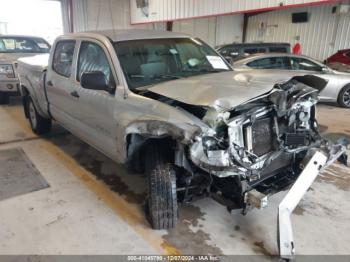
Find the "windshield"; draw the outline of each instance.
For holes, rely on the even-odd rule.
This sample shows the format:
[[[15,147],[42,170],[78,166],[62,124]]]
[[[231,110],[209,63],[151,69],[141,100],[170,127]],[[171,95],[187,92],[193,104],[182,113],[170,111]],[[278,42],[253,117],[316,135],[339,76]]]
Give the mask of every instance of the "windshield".
[[[200,40],[188,38],[169,38],[165,39],[157,39],[135,40],[116,42],[114,46],[122,68],[130,89],[133,89],[175,79],[197,75],[231,70],[227,62],[223,59],[211,48]]]
[[[50,49],[50,45],[44,40],[40,38],[36,38],[16,37],[0,37],[0,53],[49,53]]]

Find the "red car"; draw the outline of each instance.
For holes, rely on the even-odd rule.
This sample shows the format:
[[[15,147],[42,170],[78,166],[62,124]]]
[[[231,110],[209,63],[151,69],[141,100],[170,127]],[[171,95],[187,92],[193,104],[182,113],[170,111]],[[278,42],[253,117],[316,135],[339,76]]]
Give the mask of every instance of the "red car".
[[[350,49],[342,49],[344,50],[340,50],[335,54],[326,59],[326,64],[336,63],[340,63],[343,64],[350,65]]]

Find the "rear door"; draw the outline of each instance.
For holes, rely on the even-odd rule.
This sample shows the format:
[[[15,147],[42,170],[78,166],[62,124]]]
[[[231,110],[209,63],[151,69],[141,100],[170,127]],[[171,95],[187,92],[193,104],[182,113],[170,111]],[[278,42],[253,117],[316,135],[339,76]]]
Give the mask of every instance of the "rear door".
[[[51,68],[48,70],[46,78],[46,87],[51,115],[63,125],[69,129],[71,129],[74,125],[74,118],[72,117],[72,113],[75,109],[75,105],[76,99],[71,94],[73,90],[72,81],[73,74],[72,72],[74,56],[76,51],[76,40],[64,39],[66,40],[60,40],[55,44],[53,56],[50,59]]]

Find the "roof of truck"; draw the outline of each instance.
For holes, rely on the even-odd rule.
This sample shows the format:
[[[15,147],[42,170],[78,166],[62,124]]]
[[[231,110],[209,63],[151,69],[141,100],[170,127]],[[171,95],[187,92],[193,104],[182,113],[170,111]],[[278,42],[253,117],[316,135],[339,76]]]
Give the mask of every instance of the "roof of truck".
[[[186,38],[191,37],[190,35],[182,33],[178,33],[166,31],[162,31],[142,29],[125,29],[121,30],[119,29],[117,30],[110,30],[92,31],[77,33],[69,34],[67,35],[76,36],[88,36],[89,34],[100,35],[106,36],[114,42],[131,40],[148,39],[171,38]]]
[[[43,39],[43,37],[28,35],[21,35],[5,34],[0,34],[0,38],[30,38],[39,39]]]

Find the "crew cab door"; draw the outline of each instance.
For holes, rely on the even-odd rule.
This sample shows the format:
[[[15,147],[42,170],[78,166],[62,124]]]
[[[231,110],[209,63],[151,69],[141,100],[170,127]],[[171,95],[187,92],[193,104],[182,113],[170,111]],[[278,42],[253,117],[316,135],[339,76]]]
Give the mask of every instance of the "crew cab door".
[[[72,82],[72,95],[75,99],[76,109],[71,113],[76,122],[76,129],[78,134],[81,138],[107,155],[115,160],[116,157],[116,120],[114,113],[115,106],[117,102],[114,93],[116,86],[116,74],[111,61],[110,56],[104,46],[97,41],[91,40],[81,40],[78,44],[75,78]],[[102,72],[105,76],[111,91],[87,89],[81,85],[81,77],[83,73],[90,72],[98,72]]]
[[[72,128],[74,124],[74,120],[71,113],[75,110],[75,99],[70,95],[73,90],[72,84],[73,70],[73,61],[76,50],[76,40],[65,39],[57,42],[54,47],[54,51],[53,55],[50,59],[51,68],[48,68],[46,78],[46,87],[48,99],[50,107],[50,112],[54,119],[55,119],[68,129]]]

